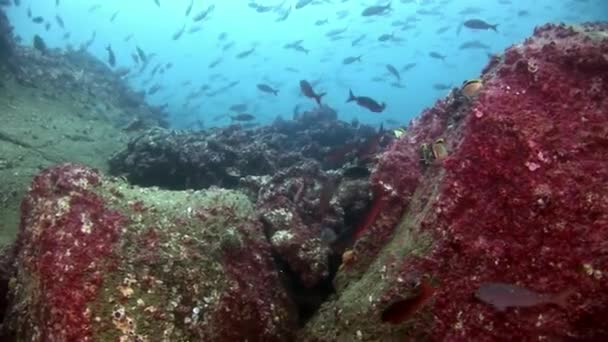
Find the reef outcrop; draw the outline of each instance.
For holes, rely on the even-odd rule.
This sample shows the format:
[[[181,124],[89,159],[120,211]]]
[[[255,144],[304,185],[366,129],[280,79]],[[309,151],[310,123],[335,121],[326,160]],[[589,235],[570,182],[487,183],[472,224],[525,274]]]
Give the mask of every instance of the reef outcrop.
[[[263,341],[282,341],[292,336],[296,320],[294,306],[283,287],[271,257],[271,250],[258,220],[253,220],[253,205],[244,195],[228,190],[213,189],[204,191],[174,192],[136,188],[116,179],[107,178],[96,171],[76,164],[64,164],[43,171],[34,180],[22,205],[22,221],[16,256],[17,271],[10,283],[9,310],[6,315],[5,328],[16,340],[107,341],[196,340],[223,341],[244,340],[254,336]]]
[[[608,316],[608,187],[608,97],[608,27],[605,23],[570,26],[551,24],[536,28],[534,35],[521,44],[509,47],[503,55],[493,57],[481,76],[483,86],[478,93],[457,89],[413,121],[403,138],[395,142],[381,157],[370,178],[375,200],[360,228],[353,252],[348,254],[334,281],[337,293],[334,300],[326,302],[301,332],[299,340],[380,340],[384,341],[425,340],[449,341],[544,340],[604,340],[608,338],[608,328],[603,318]],[[514,292],[499,292],[502,287]]]

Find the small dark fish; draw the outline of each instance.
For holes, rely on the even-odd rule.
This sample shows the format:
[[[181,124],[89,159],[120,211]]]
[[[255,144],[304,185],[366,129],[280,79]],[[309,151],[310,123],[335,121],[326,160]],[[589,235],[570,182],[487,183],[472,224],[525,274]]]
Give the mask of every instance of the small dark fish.
[[[251,121],[255,119],[255,116],[251,114],[245,113],[240,113],[234,116],[230,116],[233,121]]]
[[[185,23],[181,28],[172,35],[172,39],[174,40],[178,40],[183,34],[185,30]]]
[[[205,9],[203,10],[193,17],[193,21],[196,22],[200,21],[206,18],[209,14],[213,12],[215,8],[215,4],[212,4]]]
[[[132,52],[131,56],[133,60],[136,64],[139,64],[139,58],[137,54],[133,53]]]
[[[247,57],[252,54],[255,50],[255,47],[248,50],[243,51],[236,55],[237,58],[241,59]]]
[[[191,27],[188,31],[189,34],[192,34],[200,31],[203,28],[200,26],[195,26]]]
[[[32,19],[33,22],[39,24],[44,22],[44,18],[41,16],[37,16]]]
[[[106,49],[108,53],[108,62],[110,66],[114,67],[116,63],[115,56],[110,44],[106,47]]]
[[[245,112],[247,110],[248,106],[247,104],[236,104],[229,107],[230,111],[233,111],[239,113]]]
[[[394,37],[394,33],[390,33],[392,34],[382,34],[382,35],[378,37],[378,41],[383,42],[390,41],[388,40],[392,40],[396,37]]]
[[[311,51],[303,47],[298,45],[299,46],[295,46],[293,49],[297,51],[302,52],[306,54],[307,54]]]
[[[344,59],[342,63],[345,65],[348,65],[354,63],[356,61],[361,61],[361,55],[357,56],[351,56]]]
[[[326,93],[316,94],[313,89],[311,85],[308,81],[304,80],[300,80],[300,87],[301,91],[306,97],[315,99],[319,106],[320,104],[321,106],[321,98],[326,95]]]
[[[159,91],[161,88],[162,90],[162,86],[158,84],[155,84],[149,89],[147,93],[148,95],[152,95]]]
[[[355,101],[358,105],[363,107],[373,112],[377,113],[381,112],[386,108],[386,104],[384,103],[380,104],[371,98],[370,97],[360,96],[355,96],[352,91],[352,90],[349,89],[349,97],[346,101],[346,102],[350,102]]]
[[[56,0],[55,2],[56,6],[59,6],[60,2],[60,0]]]
[[[49,31],[51,27],[51,23],[47,22],[46,24],[45,22],[45,30],[48,31]]]
[[[473,41],[469,41],[462,43],[459,47],[459,49],[486,49],[487,51],[491,47],[477,40],[471,40]]]
[[[64,22],[60,16],[58,14],[55,18],[58,25],[63,29],[64,29]]]
[[[222,58],[220,57],[210,63],[208,66],[208,68],[213,68],[217,66],[222,60]]]
[[[449,31],[450,26],[444,26],[436,30],[435,34],[440,34],[445,33],[448,29]]]
[[[94,12],[100,8],[101,8],[101,4],[95,4],[90,7],[89,7],[88,11],[89,13],[93,13]]]
[[[154,0],[154,3],[160,8],[161,7],[160,4],[160,0]]]
[[[466,21],[463,24],[464,26],[471,29],[486,30],[490,29],[495,31],[496,33],[498,24],[493,25],[486,22],[480,19],[471,19]]]
[[[447,56],[442,55],[437,52],[433,52],[435,51],[429,53],[429,56],[436,59],[445,60],[445,59]]]
[[[317,20],[315,23],[316,26],[320,26],[326,24],[328,24],[328,19],[325,19],[321,20]]]
[[[401,80],[400,75],[398,71],[395,67],[390,64],[387,64],[386,67],[389,72],[396,77],[399,82]]]
[[[286,10],[284,10],[282,14],[274,21],[276,22],[282,22],[288,19],[289,16],[291,12],[292,7],[291,6]]]
[[[35,35],[33,39],[33,44],[34,48],[44,54],[47,52],[47,47],[45,42],[44,41],[39,35]]]
[[[528,11],[524,10],[521,10],[517,12],[517,15],[520,17],[528,16],[530,13]]]
[[[357,38],[356,39],[352,41],[351,46],[355,46],[363,40],[366,36],[366,34],[363,34]]]
[[[110,18],[109,22],[110,20],[110,22],[114,22],[114,21],[119,13],[121,11],[118,11],[114,12]]]
[[[268,85],[264,84],[258,84],[257,87],[260,91],[268,93],[274,94],[275,96],[278,95],[278,90],[274,89]]]
[[[221,32],[218,36],[218,41],[222,41],[226,39],[228,35],[226,32]]]
[[[415,67],[416,65],[416,63],[407,63],[409,64],[405,64],[401,69],[402,72],[405,72]]]
[[[387,5],[383,6],[372,6],[365,8],[361,14],[363,16],[369,16],[382,15],[391,10],[391,4],[390,1]]]
[[[433,86],[434,90],[448,90],[452,88],[452,86],[448,84],[438,83],[433,84]]]
[[[133,36],[133,34],[130,34],[126,36],[123,38],[124,43],[125,42],[126,42],[130,41]]]
[[[334,29],[329,31],[325,34],[327,37],[331,37],[336,36],[340,34],[345,32],[348,28],[346,27],[344,28]]]
[[[14,4],[17,8],[18,7],[20,6],[21,2],[20,0],[14,0]]]
[[[185,15],[187,17],[189,16],[193,7],[193,0],[191,0],[189,5],[186,10]]]
[[[570,289],[557,294],[544,294],[536,292],[520,286],[506,283],[484,283],[479,287],[475,293],[475,297],[479,300],[494,307],[497,311],[504,311],[508,308],[513,307],[530,307],[547,304],[554,304],[564,308],[568,307],[567,299],[574,292]]]
[[[136,50],[138,55],[139,55],[140,59],[143,63],[146,63],[147,61],[147,57],[143,50],[140,47],[136,46]]]
[[[295,7],[296,9],[300,9],[304,7],[312,2],[312,0],[300,0],[296,3]]]
[[[31,20],[32,16],[32,13],[31,8],[28,7],[27,11],[27,15],[29,19],[30,18]]]

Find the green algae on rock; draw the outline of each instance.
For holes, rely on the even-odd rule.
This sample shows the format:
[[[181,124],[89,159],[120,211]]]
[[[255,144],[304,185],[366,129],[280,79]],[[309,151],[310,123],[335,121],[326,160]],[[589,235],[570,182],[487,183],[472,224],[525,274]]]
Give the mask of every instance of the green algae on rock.
[[[175,192],[131,187],[119,179],[107,178],[95,170],[75,164],[64,164],[45,170],[35,178],[22,204],[22,222],[17,243],[17,273],[11,286],[6,328],[20,340],[45,341],[49,339],[71,341],[103,340],[178,341],[203,340],[242,340],[254,337],[270,341],[284,340],[292,334],[295,321],[292,305],[281,285],[271,257],[270,247],[253,213],[253,207],[246,196],[234,191],[215,189],[205,191]]]

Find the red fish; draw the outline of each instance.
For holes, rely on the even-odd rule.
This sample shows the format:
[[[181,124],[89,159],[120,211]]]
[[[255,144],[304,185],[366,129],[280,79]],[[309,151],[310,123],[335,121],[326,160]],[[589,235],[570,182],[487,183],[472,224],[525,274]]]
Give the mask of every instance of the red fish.
[[[483,283],[475,293],[475,297],[486,304],[490,304],[499,311],[504,311],[510,307],[529,307],[547,304],[554,304],[563,308],[567,306],[567,299],[574,292],[570,289],[556,294],[547,294],[539,293],[517,285],[505,283]]]

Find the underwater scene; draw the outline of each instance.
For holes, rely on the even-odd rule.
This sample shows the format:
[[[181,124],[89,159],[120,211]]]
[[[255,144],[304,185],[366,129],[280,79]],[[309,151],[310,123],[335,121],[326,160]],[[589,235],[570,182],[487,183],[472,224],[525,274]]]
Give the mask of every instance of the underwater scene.
[[[0,0],[0,341],[608,341],[608,0]]]

